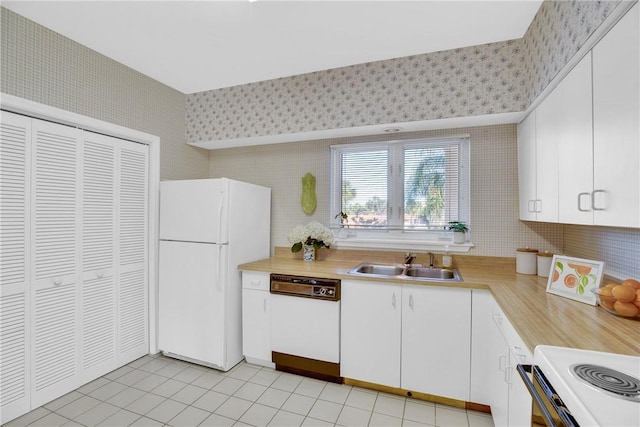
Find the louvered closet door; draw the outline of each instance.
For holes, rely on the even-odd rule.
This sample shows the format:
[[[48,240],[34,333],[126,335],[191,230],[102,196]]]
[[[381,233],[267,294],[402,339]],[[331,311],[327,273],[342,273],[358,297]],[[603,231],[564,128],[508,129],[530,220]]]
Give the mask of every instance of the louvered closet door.
[[[119,140],[90,132],[83,132],[82,159],[82,201],[81,264],[82,268],[81,281],[81,327],[82,331],[81,346],[82,374],[83,382],[91,380],[117,368],[116,341],[116,302],[117,295],[115,282],[116,200],[116,154],[119,147]]]
[[[122,364],[148,353],[148,252],[147,248],[148,232],[148,146],[140,144],[123,142],[119,151],[118,204],[118,221],[119,225],[117,259],[118,281],[118,359]]]
[[[31,119],[2,111],[0,115],[0,382],[0,423],[3,424],[30,409],[28,315],[29,271],[28,267],[29,199],[29,140]]]
[[[32,147],[33,151],[31,243],[32,261],[31,301],[32,313],[31,335],[32,369],[31,373],[32,389],[32,406],[36,407],[76,387],[79,383],[78,341],[80,336],[78,303],[79,259],[79,220],[80,214],[78,173],[80,169],[80,130],[34,119],[32,127]]]

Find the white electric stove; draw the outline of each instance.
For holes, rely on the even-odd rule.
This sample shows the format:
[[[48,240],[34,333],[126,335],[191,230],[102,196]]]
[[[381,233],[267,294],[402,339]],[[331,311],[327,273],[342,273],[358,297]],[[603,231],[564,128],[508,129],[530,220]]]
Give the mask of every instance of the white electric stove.
[[[538,369],[551,387],[551,391],[555,390],[555,395],[547,391],[545,399],[556,402],[550,406],[560,407],[559,411],[571,414],[560,425],[572,425],[571,418],[579,426],[640,426],[640,357],[560,347],[541,345],[534,349],[534,369]],[[546,386],[537,385],[538,390],[544,390]],[[534,384],[536,376],[534,372]]]

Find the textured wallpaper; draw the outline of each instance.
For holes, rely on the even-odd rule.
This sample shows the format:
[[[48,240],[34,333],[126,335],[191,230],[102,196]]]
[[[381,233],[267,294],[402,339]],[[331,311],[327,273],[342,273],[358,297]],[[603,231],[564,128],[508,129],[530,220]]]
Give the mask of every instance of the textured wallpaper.
[[[187,95],[186,123],[187,141],[192,142],[321,130],[391,123],[520,111],[528,105],[526,94],[525,59],[522,47],[522,40],[518,40],[376,62]]]
[[[424,137],[442,137],[465,134],[470,134],[471,164],[471,236],[476,247],[469,254],[488,256],[515,257],[516,248],[526,246],[557,252],[563,248],[562,226],[558,224],[526,223],[518,220],[518,193],[516,125],[504,125],[415,132],[402,135],[406,139]],[[287,235],[296,224],[305,224],[312,219],[326,224],[331,214],[328,209],[329,181],[329,148],[331,144],[352,143],[388,139],[387,134],[370,137],[357,137],[215,150],[211,152],[210,171],[211,177],[227,177],[267,186],[272,189],[272,246],[288,246]],[[309,171],[316,177],[318,202],[318,208],[310,217],[300,209],[301,177]]]
[[[526,62],[525,71],[529,89],[528,98],[529,103],[537,97],[586,41],[593,32],[620,2],[619,0],[612,1],[544,1],[523,39]]]
[[[40,25],[0,6],[1,27],[0,54],[0,91],[12,95],[159,136],[161,140],[161,160],[160,171],[162,179],[177,178],[205,178],[208,173],[208,152],[184,144],[184,121],[185,95]]]
[[[370,125],[523,111],[548,84],[620,1],[545,1],[522,39],[381,61],[187,95],[186,108],[186,141],[193,142],[292,133]]]

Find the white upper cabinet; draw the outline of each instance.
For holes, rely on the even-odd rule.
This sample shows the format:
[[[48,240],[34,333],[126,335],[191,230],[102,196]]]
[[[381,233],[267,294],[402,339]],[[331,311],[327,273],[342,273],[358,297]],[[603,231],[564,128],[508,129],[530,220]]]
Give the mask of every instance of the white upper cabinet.
[[[639,102],[640,56],[638,7],[637,3],[626,14],[570,72],[560,83],[518,127],[518,155],[520,198],[520,219],[562,223],[627,227],[640,227],[640,111]]]
[[[539,114],[543,113],[542,108],[550,100],[555,107],[545,113],[549,122],[555,123],[547,136],[552,142],[551,146],[555,149],[557,159],[554,165],[558,175],[558,188],[559,222],[564,223],[591,224],[592,220],[591,209],[591,194],[593,187],[592,117],[591,64],[591,53],[588,53],[574,68],[539,107]]]
[[[594,154],[593,223],[599,225],[631,227],[640,227],[640,84],[640,58],[639,11],[640,7],[637,3],[593,49],[593,95],[594,105],[593,150]]]
[[[537,218],[537,212],[540,208],[537,193],[537,182],[536,139],[536,110],[534,110],[518,125],[518,168],[519,190],[519,211],[521,220],[530,220],[535,221]]]

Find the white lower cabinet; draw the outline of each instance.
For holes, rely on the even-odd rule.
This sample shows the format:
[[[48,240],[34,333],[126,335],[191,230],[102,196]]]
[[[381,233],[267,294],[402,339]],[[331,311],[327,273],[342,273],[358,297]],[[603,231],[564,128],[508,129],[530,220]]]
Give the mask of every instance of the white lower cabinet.
[[[489,339],[490,363],[488,370],[490,377],[488,384],[490,391],[490,405],[495,427],[506,426],[527,426],[531,424],[532,406],[532,400],[515,367],[519,364],[532,364],[533,357],[513,328],[504,314],[493,300],[491,328]]]
[[[342,280],[341,305],[341,376],[348,378],[466,401],[469,399],[471,313],[471,290],[392,283]]]
[[[341,280],[341,376],[392,387],[400,387],[401,333],[401,319],[402,287],[398,284],[349,280]]]
[[[491,321],[492,313],[493,297],[489,290],[472,289],[472,299],[471,322],[472,327],[471,336],[471,368],[470,401],[485,405],[490,405],[492,394],[492,390],[488,385],[491,381],[491,376],[489,368],[491,365],[491,355],[489,342],[491,334],[494,329]]]
[[[243,287],[242,296],[242,304],[243,354],[248,362],[265,366],[274,367],[271,356],[271,305],[269,288],[270,284],[270,273],[242,271],[242,283]]]
[[[402,285],[402,313],[401,388],[464,401],[469,401],[471,326],[471,290],[465,289],[442,287]]]

